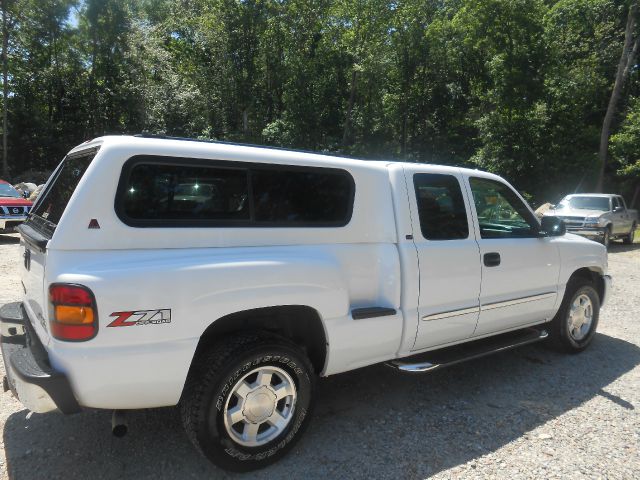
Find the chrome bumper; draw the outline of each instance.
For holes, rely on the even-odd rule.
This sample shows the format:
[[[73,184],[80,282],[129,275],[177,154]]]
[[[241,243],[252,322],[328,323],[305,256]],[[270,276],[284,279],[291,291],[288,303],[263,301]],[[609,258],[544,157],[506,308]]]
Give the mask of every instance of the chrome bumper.
[[[0,307],[0,319],[1,329],[0,346],[6,373],[3,385],[5,391],[10,390],[27,409],[37,413],[45,413],[58,409],[64,413],[75,413],[81,410],[74,395],[69,381],[65,374],[52,368],[46,351],[33,331],[25,312],[20,303],[12,303]]]
[[[0,230],[4,230],[8,228],[14,228],[18,225],[23,222],[27,219],[27,215],[21,216],[12,216],[2,215],[0,218]],[[9,225],[9,227],[6,226]]]
[[[601,239],[604,235],[605,229],[598,227],[590,228],[586,227],[576,228],[569,228],[568,226],[567,231],[569,233],[576,234],[582,236],[592,238],[597,238]]]

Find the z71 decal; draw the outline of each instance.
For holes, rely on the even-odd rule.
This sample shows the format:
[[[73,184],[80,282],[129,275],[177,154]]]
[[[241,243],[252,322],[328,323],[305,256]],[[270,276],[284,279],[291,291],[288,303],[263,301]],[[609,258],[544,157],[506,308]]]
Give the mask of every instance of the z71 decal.
[[[155,310],[146,310],[130,311],[114,312],[109,316],[117,318],[107,326],[109,327],[138,326],[147,325],[155,325],[171,323],[171,309],[157,309]]]

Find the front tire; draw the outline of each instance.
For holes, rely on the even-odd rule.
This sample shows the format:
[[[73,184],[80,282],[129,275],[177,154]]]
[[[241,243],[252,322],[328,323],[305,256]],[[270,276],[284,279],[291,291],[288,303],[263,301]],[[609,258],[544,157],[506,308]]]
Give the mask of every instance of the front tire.
[[[628,235],[624,237],[623,242],[625,244],[633,244],[635,235],[635,230],[636,232],[637,225],[634,223]]]
[[[611,235],[611,231],[610,227],[606,227],[603,233],[603,238],[602,236],[601,242],[604,247],[608,249],[609,245],[610,245]]]
[[[550,325],[550,339],[559,349],[568,353],[578,353],[586,349],[593,339],[599,319],[600,299],[598,294],[590,281],[582,278],[576,278],[568,282],[564,297],[560,308]]]
[[[243,335],[230,338],[214,346],[198,358],[189,375],[181,403],[183,424],[189,437],[199,451],[216,465],[227,470],[245,472],[262,468],[276,461],[287,453],[299,438],[306,427],[313,407],[315,378],[311,364],[302,351],[294,344],[282,338],[259,335]]]

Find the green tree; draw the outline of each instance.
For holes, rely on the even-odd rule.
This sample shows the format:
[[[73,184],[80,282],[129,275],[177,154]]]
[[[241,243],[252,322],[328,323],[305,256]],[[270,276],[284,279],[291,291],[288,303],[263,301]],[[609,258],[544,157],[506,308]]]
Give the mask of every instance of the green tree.
[[[618,132],[612,136],[610,140],[612,160],[618,165],[618,174],[622,179],[630,184],[632,193],[630,205],[637,206],[638,199],[640,198],[640,98],[636,97],[631,100],[626,117],[622,123]]]

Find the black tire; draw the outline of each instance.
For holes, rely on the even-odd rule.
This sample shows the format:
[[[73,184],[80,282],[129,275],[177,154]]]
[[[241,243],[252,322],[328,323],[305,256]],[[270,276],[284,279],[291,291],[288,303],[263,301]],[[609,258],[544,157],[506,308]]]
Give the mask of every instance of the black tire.
[[[611,227],[607,226],[604,231],[602,239],[600,243],[606,247],[608,249],[611,239]]]
[[[315,378],[311,364],[305,354],[294,344],[283,338],[257,334],[250,334],[227,338],[206,351],[195,360],[187,380],[180,405],[184,428],[196,448],[215,465],[230,471],[245,472],[262,468],[276,461],[287,453],[300,437],[309,422],[314,402]],[[275,367],[286,372],[295,385],[295,401],[288,424],[272,439],[263,445],[251,447],[241,445],[229,433],[225,424],[225,408],[232,400],[234,388],[251,371],[260,368]]]
[[[633,243],[636,229],[637,225],[634,223],[628,235],[623,238],[623,243],[628,245]]]
[[[569,280],[562,303],[559,310],[553,319],[550,324],[550,341],[557,349],[569,353],[579,353],[586,349],[592,341],[596,331],[599,319],[600,303],[600,298],[592,283],[588,280],[584,278],[579,277]],[[590,300],[592,307],[592,316],[591,323],[584,337],[578,340],[570,333],[570,309],[575,300],[585,294]]]

